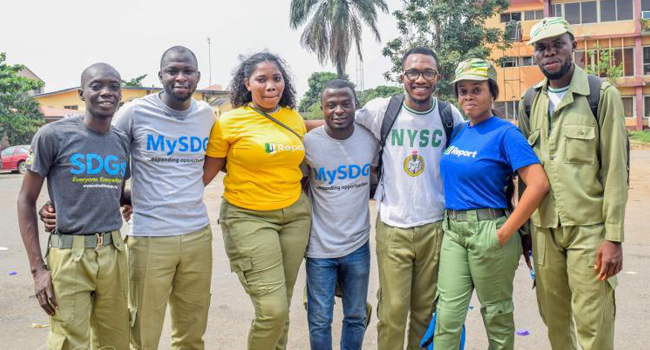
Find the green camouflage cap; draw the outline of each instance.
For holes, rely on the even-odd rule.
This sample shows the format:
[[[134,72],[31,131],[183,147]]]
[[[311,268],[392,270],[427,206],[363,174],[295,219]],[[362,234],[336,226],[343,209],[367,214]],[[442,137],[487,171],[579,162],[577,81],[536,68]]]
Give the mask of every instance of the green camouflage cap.
[[[554,37],[561,35],[565,33],[569,33],[573,34],[570,28],[569,24],[564,18],[560,17],[552,17],[548,18],[545,18],[536,24],[531,28],[530,37],[528,44],[533,44],[538,41],[544,39]]]
[[[462,80],[484,81],[490,79],[496,82],[497,80],[497,72],[493,65],[484,59],[472,58],[461,62],[456,69],[455,74],[455,78],[452,82],[452,84]]]

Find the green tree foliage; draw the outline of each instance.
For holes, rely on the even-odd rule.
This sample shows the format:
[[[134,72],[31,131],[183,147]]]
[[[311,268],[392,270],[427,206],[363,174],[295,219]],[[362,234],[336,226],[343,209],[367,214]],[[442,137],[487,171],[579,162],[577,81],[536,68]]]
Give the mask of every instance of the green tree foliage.
[[[292,29],[296,29],[306,23],[306,25],[300,39],[301,45],[317,55],[319,61],[322,65],[329,60],[336,68],[338,77],[343,79],[348,56],[353,42],[361,59],[362,24],[368,25],[376,40],[380,42],[380,35],[377,25],[378,9],[387,13],[388,7],[384,0],[292,0],[290,8],[290,25]]]
[[[381,85],[374,88],[365,90],[357,93],[358,105],[357,107],[360,108],[364,106],[367,102],[376,98],[388,97],[404,93],[402,87],[394,86]]]
[[[616,86],[618,81],[623,75],[623,64],[615,65],[614,62],[614,58],[611,50],[605,49],[601,50],[595,49],[593,50],[588,50],[587,54],[590,59],[591,64],[586,65],[586,73],[604,77],[611,85]]]
[[[300,112],[307,112],[312,105],[317,104],[320,106],[320,94],[322,90],[326,83],[332,80],[337,78],[336,74],[331,72],[314,72],[308,79],[308,90],[300,101],[298,108]],[[349,80],[347,76],[345,76],[345,80]]]
[[[129,80],[122,80],[121,84],[123,88],[124,87],[143,87],[142,82],[147,76],[149,74],[145,74],[136,77]]]
[[[18,76],[19,72],[24,69],[24,65],[10,65],[6,63],[6,53],[0,53],[0,140],[7,136],[10,144],[28,144],[39,127],[45,123],[44,116],[40,110],[39,105],[27,92],[40,88],[43,83],[39,81],[23,77]]]
[[[438,54],[441,66],[442,81],[437,85],[438,96],[448,100],[453,98],[452,88],[449,83],[452,79],[457,64],[464,59],[471,58],[489,58],[492,48],[504,48],[508,47],[503,30],[496,28],[487,28],[485,24],[486,20],[499,13],[506,11],[509,4],[508,0],[403,0],[406,8],[393,13],[397,20],[401,37],[388,42],[383,51],[383,55],[390,58],[393,63],[392,69],[384,74],[387,80],[396,81],[398,76],[402,71],[401,59],[404,52],[415,46],[425,46],[434,49]]]

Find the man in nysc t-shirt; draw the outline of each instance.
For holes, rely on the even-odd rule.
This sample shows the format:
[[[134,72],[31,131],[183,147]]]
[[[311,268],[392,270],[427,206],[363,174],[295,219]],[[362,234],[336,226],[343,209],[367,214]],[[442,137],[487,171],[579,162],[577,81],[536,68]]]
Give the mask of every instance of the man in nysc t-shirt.
[[[406,93],[404,103],[388,136],[382,156],[382,176],[375,196],[379,213],[376,226],[376,246],[380,288],[378,295],[378,350],[404,350],[404,336],[408,319],[407,349],[412,350],[420,349],[419,343],[426,330],[434,307],[433,302],[437,284],[438,264],[443,233],[442,226],[444,199],[439,163],[446,144],[446,137],[440,114],[439,103],[432,93],[439,79],[437,55],[431,50],[426,48],[415,48],[404,54],[401,79]],[[378,140],[390,98],[379,98],[369,102],[356,113],[356,123],[367,127]],[[460,112],[452,106],[454,125],[463,121]]]
[[[128,176],[129,145],[126,135],[109,124],[121,98],[120,77],[114,67],[100,63],[87,68],[82,75],[79,96],[85,101],[86,111],[83,115],[64,119],[42,127],[34,137],[27,164],[29,170],[24,178],[18,201],[19,226],[29,258],[31,270],[34,277],[36,296],[41,306],[51,317],[51,328],[46,345],[51,349],[90,349],[92,327],[93,343],[100,348],[127,349],[129,342],[129,316],[127,304],[128,276],[126,254],[119,230],[123,224],[119,211],[124,182]],[[55,230],[48,241],[47,267],[42,257],[39,243],[35,205],[45,178],[52,203],[58,212]]]
[[[361,350],[366,327],[366,303],[370,265],[370,254],[368,241],[370,228],[368,203],[370,188],[370,166],[377,153],[378,142],[370,132],[363,127],[354,125],[355,101],[354,87],[348,82],[337,79],[327,83],[322,93],[321,102],[326,124],[307,133],[305,137],[306,161],[310,168],[309,181],[309,193],[312,204],[312,225],[307,252],[306,270],[307,274],[308,303],[307,307],[311,350],[332,350],[331,328],[336,283],[341,285],[344,318],[341,339],[341,349]]]

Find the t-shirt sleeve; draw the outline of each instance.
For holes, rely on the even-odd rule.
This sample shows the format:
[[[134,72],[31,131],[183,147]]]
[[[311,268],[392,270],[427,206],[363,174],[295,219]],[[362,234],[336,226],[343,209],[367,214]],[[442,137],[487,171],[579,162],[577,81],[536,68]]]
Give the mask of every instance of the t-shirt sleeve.
[[[47,125],[39,130],[33,139],[28,157],[26,161],[26,164],[29,170],[37,174],[41,177],[46,178],[49,173],[51,168],[55,163],[59,148],[56,132],[53,126]]]
[[[206,152],[206,155],[213,158],[225,158],[227,154],[230,147],[230,142],[228,138],[228,132],[227,119],[222,116],[216,120],[212,128],[210,135]]]
[[[362,108],[357,110],[355,114],[355,121],[356,123],[365,127],[379,140],[381,137],[381,127],[388,105],[390,98],[378,98],[370,101]]]
[[[519,170],[519,169],[532,164],[540,164],[540,161],[522,133],[519,129],[513,126],[504,133],[503,142],[503,147],[504,155],[513,172]]]
[[[133,102],[130,103],[128,103],[118,110],[112,120],[112,125],[117,129],[121,131],[126,135],[129,146],[132,142],[133,128],[133,112],[134,106]]]

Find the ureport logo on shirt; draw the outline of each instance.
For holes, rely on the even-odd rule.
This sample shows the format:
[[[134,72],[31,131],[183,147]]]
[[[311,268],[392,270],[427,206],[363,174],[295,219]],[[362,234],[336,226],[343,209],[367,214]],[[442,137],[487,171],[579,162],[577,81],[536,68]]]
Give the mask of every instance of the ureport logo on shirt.
[[[270,143],[265,143],[265,152],[269,154],[273,154],[277,152],[289,151],[290,152],[300,151],[304,150],[304,149],[303,145],[286,145]]]
[[[455,146],[450,146],[444,153],[444,154],[449,155],[453,155],[457,157],[467,157],[476,158],[477,154],[477,151],[470,151],[462,150]]]

